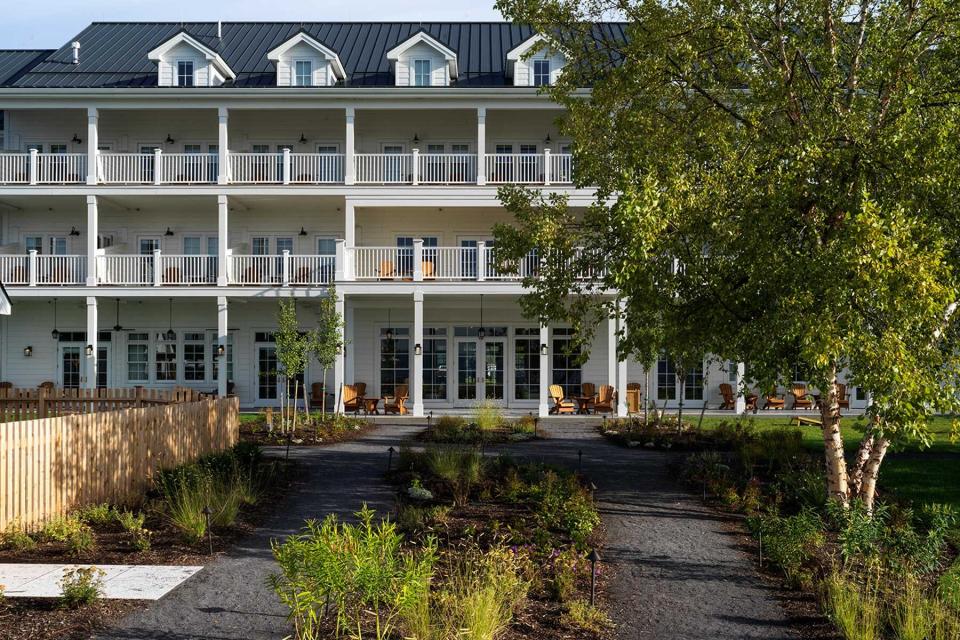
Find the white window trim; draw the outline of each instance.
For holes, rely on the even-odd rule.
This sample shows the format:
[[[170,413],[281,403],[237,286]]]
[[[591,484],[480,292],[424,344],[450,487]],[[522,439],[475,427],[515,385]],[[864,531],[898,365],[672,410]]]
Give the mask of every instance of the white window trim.
[[[291,60],[292,79],[293,81],[291,86],[303,88],[313,87],[317,86],[314,80],[314,74],[316,70],[313,65],[314,60],[307,58],[295,58]],[[298,83],[299,74],[297,70],[297,65],[300,63],[306,63],[310,65],[310,70],[308,76],[308,84],[302,85]]]

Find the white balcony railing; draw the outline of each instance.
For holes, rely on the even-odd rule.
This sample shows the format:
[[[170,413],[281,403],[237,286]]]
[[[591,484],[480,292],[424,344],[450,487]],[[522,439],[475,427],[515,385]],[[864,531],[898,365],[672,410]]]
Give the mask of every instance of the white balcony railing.
[[[476,183],[477,177],[477,154],[418,154],[418,182],[424,184],[455,184]]]
[[[76,255],[36,255],[36,285],[84,285],[86,280],[86,256]]]
[[[218,256],[194,255],[178,255],[160,254],[155,256],[159,269],[159,284],[167,286],[213,285],[217,283],[218,264]],[[158,284],[155,275],[154,284]]]
[[[288,182],[299,184],[338,184],[344,182],[344,154],[324,154],[290,153],[289,158],[290,165]]]
[[[354,262],[353,274],[357,280],[376,280],[413,279],[413,252],[411,248],[384,247],[355,247],[352,251]]]
[[[239,285],[274,285],[282,283],[283,273],[283,257],[278,255],[234,255],[232,258],[231,283]]]
[[[288,284],[297,285],[326,285],[334,281],[336,266],[336,260],[334,255],[288,255],[289,265],[287,270],[288,276]]]
[[[217,182],[218,174],[218,155],[214,153],[165,153],[157,155],[160,162],[160,168],[159,183],[164,184],[208,184]]]
[[[22,153],[0,153],[0,184],[26,184],[30,183],[30,155]]]
[[[421,272],[424,280],[465,280],[477,278],[477,249],[472,247],[424,247],[422,251]]]
[[[155,262],[155,255],[105,255],[98,258],[98,283],[106,285],[133,286],[150,286],[154,284]]]
[[[355,179],[357,183],[392,184],[408,184],[413,182],[411,154],[362,153],[354,155],[355,169]]]
[[[152,184],[156,182],[157,176],[155,172],[156,154],[119,153],[113,152],[99,152],[98,157],[99,182],[106,184]]]
[[[29,255],[0,255],[0,279],[6,286],[25,286],[30,283],[29,262]]]
[[[486,154],[486,170],[487,182],[495,184],[542,184],[547,180],[544,171],[544,156],[540,154]]]
[[[36,183],[41,184],[72,184],[85,183],[87,171],[87,155],[76,153],[47,153],[43,154],[37,153],[36,158]]]
[[[550,154],[548,163],[549,171],[549,182],[553,184],[568,184],[572,183],[573,161],[571,154]]]
[[[231,182],[238,183],[261,184],[277,184],[282,182],[282,175],[283,153],[235,153],[231,152],[229,156],[230,160],[230,176]]]

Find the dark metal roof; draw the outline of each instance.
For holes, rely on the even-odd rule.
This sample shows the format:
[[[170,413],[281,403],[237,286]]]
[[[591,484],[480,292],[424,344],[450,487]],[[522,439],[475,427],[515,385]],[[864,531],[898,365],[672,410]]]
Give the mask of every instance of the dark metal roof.
[[[42,60],[53,52],[52,50],[0,50],[0,86],[16,82],[24,73],[28,71]]]
[[[394,79],[385,53],[418,32],[423,31],[457,52],[459,76],[456,85],[470,87],[499,87],[511,84],[505,73],[506,53],[534,35],[531,27],[502,22],[466,23],[434,22],[403,22],[362,23],[348,22],[316,23],[226,22],[222,24],[222,38],[217,38],[217,23],[128,23],[94,22],[58,50],[43,53],[27,72],[18,72],[6,79],[3,73],[4,59],[0,51],[0,86],[32,88],[74,87],[78,88],[153,87],[157,85],[156,65],[147,58],[148,52],[183,31],[220,54],[237,76],[229,87],[271,87],[276,85],[275,66],[266,58],[268,52],[302,31],[337,52],[347,72],[349,86],[394,86]],[[625,24],[607,23],[602,26],[614,37],[623,37]],[[72,64],[72,41],[81,43],[79,64]]]

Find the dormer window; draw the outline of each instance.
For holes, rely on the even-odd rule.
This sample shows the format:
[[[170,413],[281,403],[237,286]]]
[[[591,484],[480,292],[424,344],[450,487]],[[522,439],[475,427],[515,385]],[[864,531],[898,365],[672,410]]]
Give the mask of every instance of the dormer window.
[[[190,87],[194,86],[194,62],[192,61],[181,60],[177,62],[177,86]]]
[[[414,63],[413,85],[420,87],[431,86],[431,81],[432,65],[430,59],[418,59],[413,61]]]
[[[551,65],[549,60],[533,60],[533,85],[538,87],[541,86],[549,86],[551,83]]]
[[[311,60],[297,60],[295,63],[295,86],[302,87],[308,87],[313,86],[313,65]]]

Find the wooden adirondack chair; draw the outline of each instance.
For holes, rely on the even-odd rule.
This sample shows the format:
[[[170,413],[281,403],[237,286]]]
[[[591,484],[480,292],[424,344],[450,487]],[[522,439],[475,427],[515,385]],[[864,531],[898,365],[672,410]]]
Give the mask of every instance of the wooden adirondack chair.
[[[635,414],[640,413],[642,407],[641,403],[642,397],[642,383],[627,383],[627,395],[626,399],[627,405],[627,410],[628,414]]]
[[[785,406],[785,398],[776,394],[777,393],[775,389],[765,396],[765,402],[764,409],[769,409],[782,410]]]
[[[343,386],[343,398],[344,412],[352,412],[356,413],[363,409],[363,394],[365,391],[365,383],[356,383],[358,384],[346,385]]]
[[[837,400],[839,408],[844,408],[849,409],[850,405],[850,400],[847,391],[847,384],[837,383]]]
[[[793,409],[808,409],[812,408],[814,403],[813,399],[809,393],[805,384],[799,383],[793,383],[790,393],[793,397]]]
[[[388,395],[383,397],[383,408],[385,414],[396,413],[394,414],[404,415],[408,413],[405,404],[409,397],[407,384],[396,385],[393,396]]]
[[[396,270],[393,262],[385,260],[380,263],[378,270],[378,277],[382,279],[392,279],[396,277]]]
[[[616,409],[616,402],[617,396],[615,388],[611,385],[601,385],[593,405],[594,411],[598,413],[613,413]]]
[[[433,261],[424,260],[421,264],[421,271],[423,279],[433,279],[435,276],[435,266]]]
[[[736,396],[730,383],[722,383],[718,386],[722,397],[722,403],[719,408],[722,410],[735,410],[736,404]]]
[[[575,413],[577,408],[575,402],[565,399],[563,389],[560,385],[555,384],[549,386],[549,394],[554,403],[553,407],[550,408],[549,413],[554,414],[570,414]]]

